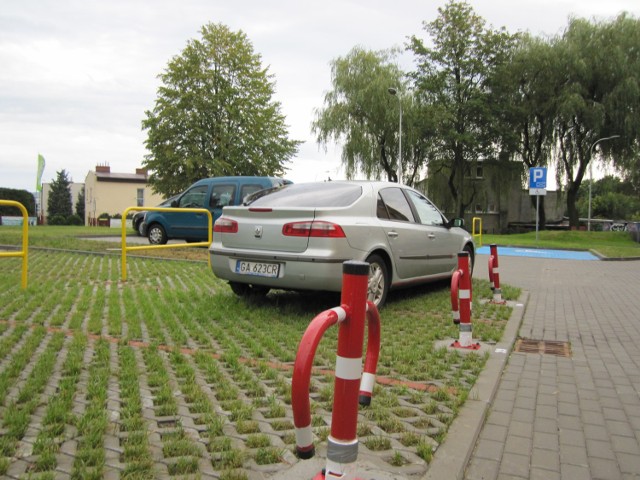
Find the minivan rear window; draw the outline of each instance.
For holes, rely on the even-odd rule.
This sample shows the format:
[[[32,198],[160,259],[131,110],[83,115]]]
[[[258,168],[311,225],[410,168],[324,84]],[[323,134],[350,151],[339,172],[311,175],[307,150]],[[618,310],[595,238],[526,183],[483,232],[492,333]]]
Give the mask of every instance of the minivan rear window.
[[[251,206],[274,207],[315,207],[319,208],[330,207],[345,207],[350,205],[356,201],[362,194],[362,186],[351,184],[343,184],[335,182],[325,182],[323,183],[293,184],[277,189],[270,193],[260,197],[250,204]]]

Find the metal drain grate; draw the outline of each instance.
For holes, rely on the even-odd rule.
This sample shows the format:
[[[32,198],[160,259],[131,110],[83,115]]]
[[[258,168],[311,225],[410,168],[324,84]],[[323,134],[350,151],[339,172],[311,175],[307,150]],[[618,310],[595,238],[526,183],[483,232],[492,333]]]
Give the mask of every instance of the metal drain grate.
[[[533,353],[553,355],[563,357],[571,357],[571,352],[570,347],[568,342],[545,340],[526,339],[522,338],[517,340],[514,351],[522,353]]]

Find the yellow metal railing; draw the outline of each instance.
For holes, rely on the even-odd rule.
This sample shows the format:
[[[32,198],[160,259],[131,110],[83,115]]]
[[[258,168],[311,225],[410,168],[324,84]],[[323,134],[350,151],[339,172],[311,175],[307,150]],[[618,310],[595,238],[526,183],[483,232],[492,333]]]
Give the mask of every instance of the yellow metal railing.
[[[122,269],[121,273],[122,281],[127,281],[127,272],[126,255],[128,251],[134,251],[148,249],[159,249],[178,248],[208,246],[212,243],[212,227],[213,225],[211,212],[203,208],[182,208],[178,209],[174,208],[158,207],[128,207],[121,215],[123,220],[121,230]],[[130,211],[143,211],[141,210],[150,211],[168,212],[179,213],[203,213],[207,214],[208,220],[208,240],[205,242],[197,242],[185,244],[146,245],[140,246],[126,246],[126,217]]]
[[[482,245],[482,219],[479,217],[473,217],[472,222],[472,236],[477,247],[483,246]],[[479,226],[478,230],[475,229],[478,224]],[[476,240],[477,237],[480,240]]]
[[[0,252],[0,257],[22,257],[22,268],[21,285],[24,290],[27,286],[28,262],[28,213],[25,207],[19,202],[8,200],[0,200],[0,205],[13,206],[19,208],[23,216],[22,235],[22,250],[13,252]]]

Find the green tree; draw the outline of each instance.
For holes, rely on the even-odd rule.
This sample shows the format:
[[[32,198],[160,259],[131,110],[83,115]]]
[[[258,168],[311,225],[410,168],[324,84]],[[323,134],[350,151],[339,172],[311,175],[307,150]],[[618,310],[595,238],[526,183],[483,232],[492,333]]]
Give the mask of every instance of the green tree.
[[[56,179],[51,182],[51,188],[48,199],[47,208],[47,216],[50,218],[57,215],[65,218],[65,219],[72,215],[72,198],[70,185],[71,181],[66,171],[64,169],[56,173]]]
[[[428,44],[415,36],[411,37],[409,47],[416,57],[417,69],[413,74],[420,104],[428,107],[424,114],[433,116],[438,140],[434,143],[430,161],[431,167],[447,173],[449,190],[454,200],[456,213],[462,217],[466,208],[473,203],[476,193],[476,184],[469,181],[471,169],[478,160],[495,158],[499,155],[495,143],[494,121],[490,104],[489,80],[496,69],[508,60],[515,38],[502,29],[497,31],[485,27],[485,21],[475,13],[469,3],[450,1],[444,7],[438,9],[439,17],[423,26],[430,37]]]
[[[397,181],[398,162],[400,101],[402,105],[404,119],[411,118],[411,94],[402,82],[403,74],[393,61],[396,53],[392,50],[375,52],[355,47],[346,56],[335,59],[331,62],[331,75],[332,89],[325,95],[323,108],[316,110],[312,130],[317,136],[318,143],[325,146],[331,141],[342,144],[342,160],[348,179],[360,172],[368,178],[380,178],[383,174],[390,181]],[[403,132],[404,149],[402,170],[411,172],[408,184],[412,182],[421,161],[409,153],[412,149],[407,140],[410,130],[406,128]],[[390,95],[389,88],[396,88],[396,96]]]
[[[622,180],[615,176],[609,175],[593,182],[591,194],[592,202],[592,218],[598,218],[620,220],[635,220],[640,218],[640,197],[629,180]],[[578,197],[577,207],[580,217],[588,217],[589,181],[588,179],[581,184]]]
[[[555,136],[559,149],[557,164],[558,171],[565,177],[567,189],[567,210],[571,226],[579,226],[579,214],[577,206],[578,193],[588,167],[598,153],[606,161],[612,162],[615,167],[628,171],[637,166],[637,153],[640,140],[640,22],[624,14],[611,22],[592,23],[583,19],[573,19],[555,46],[565,69],[561,77],[562,87],[558,96],[558,109],[555,127]],[[599,142],[602,138],[615,137],[607,141]]]
[[[84,221],[85,215],[85,190],[84,185],[79,192],[75,208],[76,215]]]
[[[261,58],[254,51],[251,43],[242,31],[234,32],[222,24],[207,24],[201,30],[201,39],[190,40],[180,55],[174,57],[159,77],[163,84],[158,90],[154,108],[147,112],[141,128],[147,131],[146,147],[149,152],[142,164],[151,172],[149,181],[155,190],[167,196],[175,195],[198,179],[223,175],[284,175],[285,165],[296,152],[300,142],[289,139],[284,117],[280,111],[280,104],[273,99],[275,85],[267,68],[261,67]]]
[[[35,216],[35,199],[33,195],[26,190],[13,189],[0,187],[0,200],[9,200],[21,203],[26,209],[29,216]],[[9,216],[19,216],[21,213],[18,208],[4,205],[0,205],[0,216],[4,215]]]
[[[523,35],[520,39],[511,59],[496,70],[491,80],[492,105],[496,129],[496,143],[507,158],[523,162],[521,174],[525,181],[529,168],[549,166],[554,146],[554,123],[556,116],[556,99],[559,86],[558,77],[560,69],[558,59],[549,40]],[[539,221],[542,229],[546,222],[543,195],[539,199]],[[537,198],[531,195],[532,206],[536,207]]]

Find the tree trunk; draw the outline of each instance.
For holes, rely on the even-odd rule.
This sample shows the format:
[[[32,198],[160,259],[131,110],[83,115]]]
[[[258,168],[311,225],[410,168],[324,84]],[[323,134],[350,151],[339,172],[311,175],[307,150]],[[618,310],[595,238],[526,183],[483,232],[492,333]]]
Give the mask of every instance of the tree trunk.
[[[577,197],[578,195],[579,185],[572,182],[569,186],[567,193],[567,207],[569,219],[569,224],[571,228],[578,229],[579,225],[579,213],[576,204]]]

